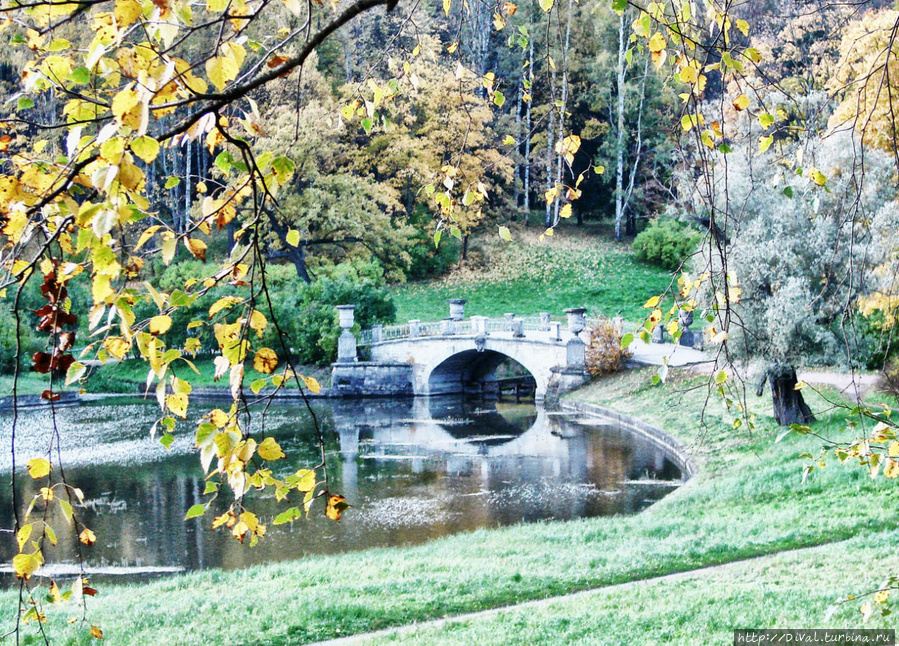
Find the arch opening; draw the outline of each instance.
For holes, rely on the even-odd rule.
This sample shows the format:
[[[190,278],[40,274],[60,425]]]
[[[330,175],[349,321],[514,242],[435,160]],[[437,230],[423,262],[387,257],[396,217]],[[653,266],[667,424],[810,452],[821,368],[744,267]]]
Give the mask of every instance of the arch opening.
[[[428,380],[428,392],[432,395],[457,394],[486,399],[500,399],[511,396],[517,400],[534,398],[537,385],[536,377],[522,364],[505,354],[491,350],[466,350],[447,358],[432,370]]]

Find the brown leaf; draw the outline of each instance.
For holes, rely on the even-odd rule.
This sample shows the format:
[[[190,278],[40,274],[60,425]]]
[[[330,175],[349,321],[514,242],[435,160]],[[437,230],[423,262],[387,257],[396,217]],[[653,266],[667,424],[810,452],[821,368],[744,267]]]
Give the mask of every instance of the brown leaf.
[[[41,393],[40,398],[50,402],[57,401],[61,398],[59,393],[55,393],[50,390],[45,390]]]

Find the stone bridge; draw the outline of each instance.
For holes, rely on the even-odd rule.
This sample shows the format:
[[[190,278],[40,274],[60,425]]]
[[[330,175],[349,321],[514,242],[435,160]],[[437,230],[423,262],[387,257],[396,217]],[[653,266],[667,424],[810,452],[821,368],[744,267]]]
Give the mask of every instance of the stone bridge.
[[[553,321],[548,312],[533,318],[523,318],[510,314],[498,319],[476,316],[465,318],[463,300],[451,300],[449,318],[433,322],[412,321],[404,325],[385,327],[379,326],[362,332],[358,339],[349,331],[353,324],[353,306],[338,306],[343,330],[339,341],[338,360],[332,367],[332,394],[337,396],[438,395],[459,393],[496,381],[497,368],[511,358],[533,379],[536,401],[580,386],[590,378],[585,368],[585,343],[579,336],[586,326],[583,307],[565,310],[566,322]],[[359,347],[369,356],[367,361],[358,361]]]

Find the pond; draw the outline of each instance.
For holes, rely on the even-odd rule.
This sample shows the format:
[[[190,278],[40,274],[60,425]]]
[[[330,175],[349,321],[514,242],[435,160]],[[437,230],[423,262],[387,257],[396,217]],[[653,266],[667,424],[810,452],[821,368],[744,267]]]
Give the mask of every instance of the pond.
[[[97,535],[96,545],[81,549],[93,579],[140,580],[161,574],[207,568],[236,568],[317,554],[338,553],[380,546],[411,545],[449,534],[517,523],[636,513],[664,496],[684,480],[679,460],[649,440],[620,429],[601,426],[579,415],[549,412],[533,405],[467,401],[443,397],[402,400],[329,401],[315,404],[315,412],[324,430],[332,491],[344,494],[351,506],[340,523],[325,519],[320,504],[309,517],[284,526],[268,526],[268,535],[255,547],[239,544],[225,531],[211,531],[211,510],[204,518],[183,520],[189,507],[203,501],[204,476],[186,423],[168,451],[148,435],[159,408],[147,401],[118,398],[56,409],[59,444],[67,480],[84,491],[86,504],[76,512]],[[315,463],[317,452],[314,428],[302,403],[277,403],[265,413],[265,431],[276,438],[288,456],[283,467],[292,471]],[[55,445],[48,409],[20,410],[17,434],[18,447]],[[61,535],[58,547],[45,549],[47,575],[63,577],[77,573],[77,543]],[[269,518],[286,507],[271,496],[254,501],[251,508]],[[36,483],[26,477],[18,478],[20,514],[37,492]],[[13,527],[12,509],[8,493],[0,498],[0,527]],[[7,565],[16,549],[12,535],[1,534],[0,559]],[[0,412],[0,444],[8,447],[12,416]],[[10,473],[9,451],[0,454],[0,473]],[[18,466],[36,454],[17,454]],[[212,511],[228,507],[225,494]],[[60,515],[51,522],[58,528],[66,524]],[[3,583],[14,581],[6,566]]]

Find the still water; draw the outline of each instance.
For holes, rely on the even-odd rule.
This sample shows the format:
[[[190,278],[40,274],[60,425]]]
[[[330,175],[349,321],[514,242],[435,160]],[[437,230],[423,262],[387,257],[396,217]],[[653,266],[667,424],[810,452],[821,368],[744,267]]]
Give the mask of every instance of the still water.
[[[83,490],[86,504],[75,512],[97,534],[97,543],[81,551],[94,578],[139,580],[160,574],[206,568],[236,568],[316,554],[344,552],[372,547],[407,545],[454,533],[525,522],[636,513],[671,491],[683,478],[678,459],[646,439],[619,429],[600,426],[580,416],[549,412],[532,404],[469,402],[453,398],[427,398],[401,401],[332,401],[314,406],[325,435],[332,492],[343,494],[351,506],[340,523],[324,519],[321,505],[314,508],[310,518],[277,527],[269,524],[267,537],[254,548],[237,543],[227,531],[209,529],[213,513],[228,507],[225,492],[204,518],[183,520],[188,508],[203,500],[204,474],[192,446],[192,430],[186,425],[176,430],[177,441],[167,450],[148,434],[158,411],[154,404],[130,399],[105,400],[57,410],[57,439],[47,409],[20,411],[16,446],[59,447],[67,481]],[[316,463],[315,432],[304,406],[285,402],[253,415],[253,427],[275,437],[286,453],[281,476]],[[58,547],[45,549],[47,575],[74,574],[78,545],[61,533]],[[9,492],[10,452],[0,450],[0,528],[13,527]],[[271,517],[288,506],[271,497],[257,499],[248,506],[261,515]],[[37,492],[36,483],[26,476],[18,478],[20,514]],[[0,533],[0,559],[7,564],[16,550],[12,535]],[[9,446],[11,417],[7,411],[0,413],[0,446]],[[36,455],[19,452],[18,466]],[[66,522],[60,515],[50,522],[61,529]],[[12,582],[7,569],[1,580]]]

